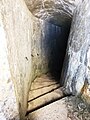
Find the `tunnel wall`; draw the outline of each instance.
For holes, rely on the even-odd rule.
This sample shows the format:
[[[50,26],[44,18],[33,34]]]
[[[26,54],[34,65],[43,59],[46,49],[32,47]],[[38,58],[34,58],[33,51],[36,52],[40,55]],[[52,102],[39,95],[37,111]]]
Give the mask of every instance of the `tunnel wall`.
[[[57,25],[61,25],[63,24],[64,26],[65,22],[67,24],[70,22],[73,15],[73,12],[79,2],[83,0],[25,0],[26,4],[28,8],[32,13],[33,15],[41,19],[43,19]]]
[[[68,93],[72,93],[73,95],[80,94],[81,94],[90,105],[90,1],[88,0],[84,0],[77,8],[74,14],[73,20],[72,23],[70,35],[69,37],[67,50],[64,65],[63,67],[62,78],[64,82],[65,92]]]
[[[25,5],[23,1],[21,0],[11,1],[13,0],[9,0],[5,1],[0,1],[1,6],[0,8],[1,12],[0,13],[2,22],[6,36],[5,36],[8,52],[7,52],[10,69],[12,79],[14,84],[17,101],[20,114],[22,119],[24,118],[27,107],[27,101],[29,85],[31,81],[30,82],[31,64],[31,42],[32,24],[32,17]],[[28,57],[29,61],[27,61],[25,57]]]
[[[11,77],[9,65],[7,57],[7,53],[8,53],[7,47],[6,36],[3,24],[3,20],[1,15],[1,11],[0,13],[0,119],[4,120],[9,119],[13,119],[15,118],[18,120],[19,116],[18,117],[18,113],[19,115],[17,107],[15,94],[14,89],[14,88]],[[0,8],[2,7],[1,5],[1,1],[0,4]],[[16,117],[17,115],[17,118]]]

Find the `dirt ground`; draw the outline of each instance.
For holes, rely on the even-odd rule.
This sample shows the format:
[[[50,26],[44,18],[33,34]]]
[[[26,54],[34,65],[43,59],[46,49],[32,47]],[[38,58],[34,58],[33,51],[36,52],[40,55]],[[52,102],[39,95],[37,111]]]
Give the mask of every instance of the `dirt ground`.
[[[53,103],[38,110],[30,114],[29,113],[28,119],[31,120],[90,120],[90,114],[89,110],[88,110],[86,105],[85,104],[81,99],[77,97],[72,96],[70,97],[66,97]]]

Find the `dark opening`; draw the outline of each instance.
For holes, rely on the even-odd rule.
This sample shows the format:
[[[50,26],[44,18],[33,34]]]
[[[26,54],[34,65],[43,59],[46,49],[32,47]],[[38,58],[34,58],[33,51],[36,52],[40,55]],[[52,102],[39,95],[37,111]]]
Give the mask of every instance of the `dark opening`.
[[[69,35],[71,23],[60,26],[58,26],[54,24],[47,22],[46,23],[44,31],[45,35],[45,40],[43,41],[43,45],[45,52],[46,55],[48,60],[48,66],[50,75],[56,80],[61,82],[60,79],[62,68],[65,55],[66,51],[68,37]]]
[[[74,5],[74,0],[71,4],[71,2],[57,0],[58,1],[51,0],[47,1],[49,0],[42,1],[44,0],[25,0],[27,6],[31,13],[36,17],[45,21],[45,26],[43,27],[42,25],[43,30],[42,30],[45,35],[44,40],[42,37],[42,46],[41,50],[43,51],[42,54],[44,53],[45,56],[48,62],[48,64],[49,72],[54,79],[60,81],[61,83],[60,79],[63,63],[66,51],[68,37],[70,30],[72,18],[73,15],[72,12],[75,6]]]
[[[61,80],[60,82],[60,79],[63,63],[66,51],[68,37],[70,28],[70,24],[65,26],[58,26],[49,22],[45,22],[45,25],[42,30],[43,30],[42,33],[44,33],[44,37],[41,38],[41,42],[42,46],[41,51],[42,49],[42,55],[44,55],[48,63],[48,72],[50,76],[47,75],[43,77],[42,75],[41,77],[34,80],[34,81],[30,91],[29,95],[32,95],[29,97],[28,104],[31,105],[27,108],[29,108],[26,114],[26,117],[29,113],[30,119],[35,120],[32,117],[32,113],[56,101],[61,99],[66,96],[62,93],[62,86],[61,88],[63,81]],[[56,93],[60,92],[59,93],[59,94]]]
[[[47,73],[46,76],[42,77],[41,75],[39,80],[37,76],[37,79],[33,81],[34,86],[35,84],[36,82],[36,86],[33,87],[33,84],[32,86],[29,95],[31,95],[28,101],[28,104],[31,105],[28,110],[26,115],[35,111],[58,100],[64,97],[63,96],[61,93],[59,97],[57,94],[57,90],[60,93],[61,89],[62,83],[65,83],[61,80],[60,80],[63,64],[66,52],[68,38],[70,30],[72,18],[72,10],[73,4],[70,3],[71,8],[69,10],[69,3],[65,1],[65,7],[63,6],[62,5],[61,1],[57,0],[58,1],[50,0],[52,1],[34,0],[27,0],[26,3],[29,9],[35,17],[37,17],[40,21],[44,21],[42,22],[41,23],[41,38],[39,42],[35,41],[35,44],[40,44],[40,53],[43,59],[41,60],[47,60],[44,62],[40,63],[40,70],[43,70],[45,66],[46,69],[48,69],[41,73],[44,73],[48,72],[50,76],[49,77]],[[30,114],[30,119],[35,120],[32,118],[32,114]],[[34,64],[38,67],[37,63]],[[37,45],[34,47],[38,47]],[[48,68],[47,66],[48,63]],[[45,100],[47,101],[42,101]],[[39,55],[38,53],[37,55]],[[42,64],[44,65],[41,65]],[[44,67],[41,67],[42,66]]]

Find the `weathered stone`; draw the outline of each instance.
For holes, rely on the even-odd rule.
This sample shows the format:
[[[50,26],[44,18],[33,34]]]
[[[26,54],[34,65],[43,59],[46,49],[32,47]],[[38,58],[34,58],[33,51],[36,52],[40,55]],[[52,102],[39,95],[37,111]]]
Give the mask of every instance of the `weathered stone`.
[[[30,27],[31,25],[31,21],[30,14],[25,4],[22,0],[21,1],[17,0],[15,2],[11,0],[5,1],[0,1],[0,21],[1,19],[0,26],[2,26],[4,29],[5,38],[6,42],[6,45],[8,49],[7,52],[8,56],[8,60],[10,65],[11,76],[14,84],[17,100],[18,105],[19,109],[19,113],[20,112],[22,116],[21,115],[22,120],[24,118],[27,107],[27,103],[28,91],[29,87],[28,89],[29,84],[31,67],[31,60],[29,61],[26,60],[25,57],[28,57],[28,59],[31,59],[31,40],[30,42],[31,36],[31,31]],[[26,54],[29,53],[29,55]]]
[[[1,13],[1,8],[3,7],[1,3],[1,0],[0,3],[0,120],[5,120],[12,119],[19,120],[19,113],[17,107],[15,94],[14,89],[14,85],[13,85],[10,73],[9,65],[7,57],[7,53],[8,53],[7,47],[6,36],[4,28],[3,21]]]
[[[33,15],[37,17],[51,22],[51,23],[59,25],[59,26],[63,24],[63,25],[68,24],[70,24],[71,18],[72,20],[73,12],[79,2],[83,0],[25,0],[26,3],[29,9],[32,13]]]
[[[90,83],[90,1],[88,0],[84,0],[77,8],[74,14],[73,20],[72,23],[70,35],[69,37],[67,50],[66,55],[64,67],[63,66],[62,78],[64,81],[65,92],[69,93],[76,94],[82,93],[82,89],[84,85],[85,86],[83,91],[84,95],[88,96],[90,101],[90,89],[89,91]]]

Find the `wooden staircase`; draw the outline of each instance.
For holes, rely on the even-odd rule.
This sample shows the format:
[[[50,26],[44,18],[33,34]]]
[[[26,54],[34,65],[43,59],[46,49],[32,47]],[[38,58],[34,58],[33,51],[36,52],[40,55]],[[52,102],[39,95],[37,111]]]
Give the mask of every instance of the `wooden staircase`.
[[[28,105],[27,116],[30,112],[31,113],[47,105],[49,105],[49,104],[54,102],[62,98],[64,95],[62,91],[62,87],[61,89],[59,82],[55,81],[50,75],[44,75],[39,78],[36,78],[32,84],[29,94]]]

